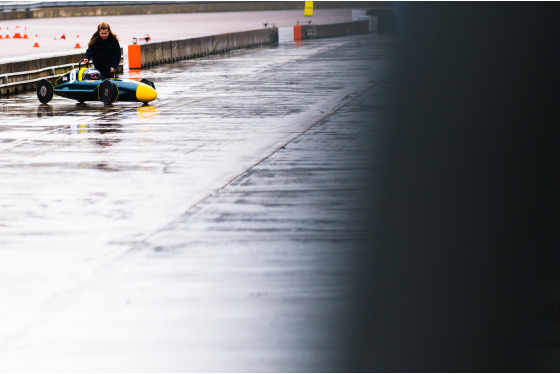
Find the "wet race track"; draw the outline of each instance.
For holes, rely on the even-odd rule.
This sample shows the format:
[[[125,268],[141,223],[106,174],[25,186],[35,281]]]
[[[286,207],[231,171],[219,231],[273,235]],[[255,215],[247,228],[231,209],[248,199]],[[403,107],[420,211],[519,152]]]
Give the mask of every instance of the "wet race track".
[[[91,102],[83,104],[56,96],[49,104],[40,105],[34,92],[0,99],[0,306],[0,371],[318,371],[345,370],[352,349],[344,337],[353,329],[351,313],[358,261],[353,250],[363,237],[361,197],[370,190],[371,155],[385,115],[387,75],[393,39],[372,34],[238,51],[223,55],[162,65],[136,73],[125,70],[123,78],[147,78],[154,81],[159,98],[148,105],[119,103],[109,106]]]

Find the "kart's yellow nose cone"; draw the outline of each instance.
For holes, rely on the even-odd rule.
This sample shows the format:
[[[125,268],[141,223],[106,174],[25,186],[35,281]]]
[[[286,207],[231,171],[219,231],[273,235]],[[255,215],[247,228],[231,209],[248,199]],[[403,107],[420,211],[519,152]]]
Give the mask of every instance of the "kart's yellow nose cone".
[[[150,86],[146,84],[142,83],[138,83],[138,86],[136,90],[136,97],[138,101],[146,103],[155,100],[157,97],[157,92]]]

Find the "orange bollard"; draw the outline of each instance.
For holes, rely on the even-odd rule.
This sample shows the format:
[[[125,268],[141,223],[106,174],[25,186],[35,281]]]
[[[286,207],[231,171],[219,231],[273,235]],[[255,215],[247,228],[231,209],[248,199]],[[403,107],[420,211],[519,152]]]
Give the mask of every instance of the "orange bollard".
[[[133,44],[128,46],[128,54],[129,68],[132,69],[137,69],[141,68],[141,50],[140,45],[136,44]]]

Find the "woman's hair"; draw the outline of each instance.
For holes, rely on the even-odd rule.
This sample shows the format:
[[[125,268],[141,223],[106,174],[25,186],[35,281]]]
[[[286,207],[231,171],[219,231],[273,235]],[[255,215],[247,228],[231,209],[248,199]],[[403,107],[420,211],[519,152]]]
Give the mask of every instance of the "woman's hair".
[[[98,25],[97,30],[92,36],[88,44],[88,46],[90,46],[96,42],[100,39],[101,39],[100,34],[99,34],[101,30],[108,30],[109,32],[109,37],[107,38],[113,38],[117,40],[119,40],[117,36],[117,35],[112,32],[110,27],[108,23],[103,22]]]

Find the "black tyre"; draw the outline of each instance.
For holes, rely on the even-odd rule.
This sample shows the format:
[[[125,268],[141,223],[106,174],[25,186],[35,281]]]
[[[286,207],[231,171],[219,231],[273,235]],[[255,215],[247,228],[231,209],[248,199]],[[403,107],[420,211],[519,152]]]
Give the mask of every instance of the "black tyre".
[[[114,100],[115,92],[112,82],[108,80],[104,80],[99,87],[99,97],[102,102],[106,105],[110,105]]]
[[[143,78],[140,81],[140,82],[148,85],[155,89],[155,86],[153,82],[148,80],[149,79]]]
[[[37,89],[37,96],[39,100],[42,104],[45,104],[49,102],[53,97],[54,93],[54,89],[51,83],[51,82],[46,79],[41,79],[38,84]]]

